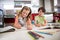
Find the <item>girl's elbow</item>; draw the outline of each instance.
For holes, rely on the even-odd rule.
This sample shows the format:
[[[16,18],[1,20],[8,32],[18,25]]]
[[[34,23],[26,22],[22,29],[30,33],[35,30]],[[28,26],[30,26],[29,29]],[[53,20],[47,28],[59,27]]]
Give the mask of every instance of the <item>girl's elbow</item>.
[[[21,24],[20,26],[17,22],[17,24],[14,24],[14,27],[18,29],[21,29]]]

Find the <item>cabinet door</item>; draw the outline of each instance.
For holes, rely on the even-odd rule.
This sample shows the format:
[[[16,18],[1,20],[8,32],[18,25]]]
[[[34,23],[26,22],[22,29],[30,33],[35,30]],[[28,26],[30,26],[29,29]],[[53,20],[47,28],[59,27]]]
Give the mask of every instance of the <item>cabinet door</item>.
[[[4,27],[3,22],[3,10],[0,9],[0,28],[3,28]]]

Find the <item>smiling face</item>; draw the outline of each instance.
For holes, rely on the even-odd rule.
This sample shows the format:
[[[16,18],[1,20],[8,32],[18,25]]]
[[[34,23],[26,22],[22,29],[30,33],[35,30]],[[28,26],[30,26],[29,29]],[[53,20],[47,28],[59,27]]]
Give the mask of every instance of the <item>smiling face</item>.
[[[20,15],[24,18],[27,17],[30,11],[25,9],[21,12],[23,13]]]
[[[43,10],[39,10],[38,14],[39,12],[39,16],[43,16],[44,14],[45,13],[41,11]]]
[[[18,16],[21,16],[23,18],[29,18],[31,14],[31,10],[30,7],[24,6],[19,13]]]

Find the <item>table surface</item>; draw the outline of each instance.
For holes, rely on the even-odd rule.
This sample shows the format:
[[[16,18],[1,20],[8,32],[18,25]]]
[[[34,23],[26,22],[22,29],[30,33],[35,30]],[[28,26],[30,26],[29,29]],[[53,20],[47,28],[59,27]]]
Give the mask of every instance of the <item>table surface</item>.
[[[22,29],[17,29],[13,32],[9,32],[0,34],[0,40],[33,40],[28,34],[27,32],[31,30],[26,30],[26,28],[22,27]],[[40,38],[37,40],[60,40],[60,34],[60,29],[48,29],[42,30],[38,30],[35,28],[32,30],[30,31],[39,31],[52,32],[59,31],[59,32],[54,33],[51,37],[51,35],[41,34],[39,34],[45,37],[46,38]]]
[[[27,30],[26,27],[23,27],[21,29],[17,29],[15,28],[16,30],[13,32],[2,33],[0,34],[0,40],[34,40],[28,35],[28,31],[30,31],[30,30]],[[40,38],[38,40],[60,40],[60,29],[44,29],[42,30],[42,28],[44,28],[44,27],[40,27],[40,28],[39,27],[33,27],[33,29],[31,31],[42,31],[42,32],[51,32],[54,33],[52,36],[51,35],[46,35],[46,34],[39,34],[45,37],[45,38]],[[56,32],[57,30],[58,32]],[[47,27],[47,26],[46,26]],[[55,33],[54,32],[55,32]]]

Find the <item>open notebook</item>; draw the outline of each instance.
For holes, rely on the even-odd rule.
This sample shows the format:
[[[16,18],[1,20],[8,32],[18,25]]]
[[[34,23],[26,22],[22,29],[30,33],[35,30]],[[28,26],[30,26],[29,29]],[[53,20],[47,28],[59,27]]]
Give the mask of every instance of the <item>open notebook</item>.
[[[52,24],[47,24],[47,26],[36,27],[34,24],[33,29],[34,30],[38,29],[36,30],[43,29],[60,29],[60,23],[50,23]]]
[[[15,31],[15,29],[11,26],[6,26],[8,27],[0,28],[0,33],[11,32]]]

